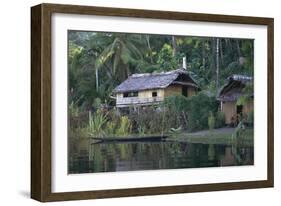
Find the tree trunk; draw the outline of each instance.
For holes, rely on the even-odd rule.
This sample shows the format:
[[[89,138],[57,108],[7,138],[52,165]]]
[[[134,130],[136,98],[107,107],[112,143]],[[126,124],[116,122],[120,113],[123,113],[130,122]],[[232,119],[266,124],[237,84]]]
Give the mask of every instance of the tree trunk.
[[[98,70],[96,67],[95,71],[96,75],[96,91],[98,91],[99,85],[99,79],[98,74]]]
[[[218,37],[216,40],[216,88],[218,92],[219,86],[219,45],[220,41]]]
[[[177,55],[176,54],[177,49],[176,38],[175,36],[172,36],[172,42],[173,52],[173,56]]]
[[[220,52],[221,62],[221,66],[224,67],[224,55],[222,45],[222,39],[220,42]]]
[[[149,35],[145,35],[146,40],[149,52],[150,60],[151,65],[153,62],[152,55],[152,51],[150,43],[150,36]]]
[[[96,80],[96,91],[98,91],[99,84],[98,71],[98,66],[95,66],[95,70]],[[98,57],[98,56],[97,52],[94,53],[95,57],[95,61],[93,62],[96,62],[96,60]]]
[[[226,38],[225,40],[226,46],[228,53],[232,53],[233,50],[232,45],[232,41],[231,43],[230,39]]]
[[[206,56],[205,43],[205,39],[203,39],[202,42],[202,64],[203,70],[205,70],[206,60]]]
[[[241,57],[241,53],[240,49],[239,42],[240,41],[236,40],[236,44],[238,56]]]
[[[210,42],[211,46],[210,62],[210,69],[212,70],[211,73],[211,80],[215,80],[216,82],[216,39],[217,38],[213,37]]]

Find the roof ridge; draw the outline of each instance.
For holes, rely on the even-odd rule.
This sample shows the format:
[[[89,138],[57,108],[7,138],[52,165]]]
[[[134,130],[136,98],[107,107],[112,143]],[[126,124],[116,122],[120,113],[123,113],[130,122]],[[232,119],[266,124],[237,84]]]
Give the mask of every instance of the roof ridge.
[[[130,77],[134,78],[143,77],[163,75],[168,75],[176,73],[188,73],[188,72],[180,68],[180,69],[173,70],[164,72],[165,71],[160,72],[144,73],[135,73],[130,76]]]
[[[254,78],[251,76],[240,74],[233,74],[227,78],[228,80],[232,79],[235,80],[239,80],[237,81],[242,80],[251,80]]]

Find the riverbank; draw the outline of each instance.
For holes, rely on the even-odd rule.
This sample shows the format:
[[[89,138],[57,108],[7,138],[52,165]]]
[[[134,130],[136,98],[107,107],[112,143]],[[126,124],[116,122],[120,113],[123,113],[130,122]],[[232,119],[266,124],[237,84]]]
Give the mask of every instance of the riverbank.
[[[235,132],[235,128],[224,127],[226,128],[222,128],[211,130],[205,130],[189,133],[191,132],[184,131],[171,135],[158,135],[140,136],[134,135],[136,136],[118,137],[102,137],[98,138],[92,137],[82,138],[77,139],[78,142],[84,142],[83,139],[85,139],[88,144],[95,143],[104,142],[102,141],[111,142],[122,142],[127,141],[125,142],[136,141],[143,141],[147,142],[152,141],[161,141],[163,138],[166,141],[172,141],[192,143],[210,144],[223,145],[231,145],[250,146],[254,146],[254,133],[253,128],[248,128],[243,131],[240,137],[235,138],[234,134]]]
[[[236,144],[246,146],[253,146],[254,142],[254,133],[252,128],[248,128],[243,131],[242,136],[238,138],[234,138],[233,136],[235,129],[236,128],[222,128],[218,129],[215,129],[211,131],[210,130],[206,130],[192,133],[184,132],[171,137],[167,138],[167,141],[175,141],[193,143],[212,144],[231,145]]]

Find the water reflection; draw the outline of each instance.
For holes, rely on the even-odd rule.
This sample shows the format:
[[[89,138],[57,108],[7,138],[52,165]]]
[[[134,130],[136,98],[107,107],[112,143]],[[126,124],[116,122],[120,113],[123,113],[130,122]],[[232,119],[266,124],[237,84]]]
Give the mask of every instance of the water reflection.
[[[124,171],[141,170],[164,169],[189,168],[226,166],[245,165],[252,165],[254,156],[252,147],[238,147],[222,145],[206,144],[195,144],[179,142],[125,142],[123,143],[104,143],[92,144],[87,148],[81,149],[78,155],[71,157],[69,163],[69,173],[80,173],[103,172]]]

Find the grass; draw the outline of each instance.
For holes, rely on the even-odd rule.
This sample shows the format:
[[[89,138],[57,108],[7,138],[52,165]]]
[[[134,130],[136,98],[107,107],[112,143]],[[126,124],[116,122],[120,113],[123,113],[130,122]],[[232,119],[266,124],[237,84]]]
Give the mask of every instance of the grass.
[[[230,145],[237,144],[243,146],[253,146],[254,142],[254,134],[253,129],[245,129],[242,136],[238,138],[233,138],[232,135],[234,133],[228,132],[223,133],[219,132],[216,132],[216,130],[210,131],[209,133],[202,135],[195,134],[191,133],[182,133],[173,137],[169,138],[169,140],[184,142],[194,143],[211,144],[217,144]]]

